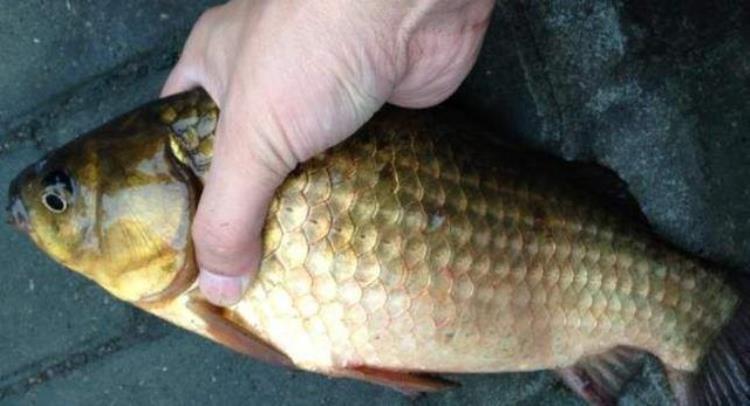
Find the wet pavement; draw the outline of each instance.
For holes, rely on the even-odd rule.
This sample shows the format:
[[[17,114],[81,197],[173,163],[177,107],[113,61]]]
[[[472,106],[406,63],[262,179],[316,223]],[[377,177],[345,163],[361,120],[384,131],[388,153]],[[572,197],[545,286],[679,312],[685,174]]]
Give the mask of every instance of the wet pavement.
[[[750,174],[750,70],[746,15],[728,6],[715,12],[723,22],[707,21],[688,6],[680,10],[683,26],[665,20],[668,9],[645,9],[632,2],[607,6],[595,1],[542,1],[538,7],[510,1],[501,3],[480,61],[454,102],[511,138],[566,158],[596,161],[615,169],[627,182],[657,232],[678,245],[733,268],[746,268],[750,261],[750,188],[746,180]],[[51,262],[10,226],[0,225],[0,404],[112,404],[406,404],[410,401],[392,391],[353,381],[339,380],[262,365],[177,329],[105,294],[99,287]],[[6,186],[17,172],[47,151],[125,111],[156,96],[194,20],[212,1],[147,1],[6,0],[0,18],[0,200],[6,201]],[[460,389],[419,399],[422,404],[580,404],[550,372],[539,373],[462,376]],[[666,403],[664,380],[653,362],[625,390],[625,403]]]

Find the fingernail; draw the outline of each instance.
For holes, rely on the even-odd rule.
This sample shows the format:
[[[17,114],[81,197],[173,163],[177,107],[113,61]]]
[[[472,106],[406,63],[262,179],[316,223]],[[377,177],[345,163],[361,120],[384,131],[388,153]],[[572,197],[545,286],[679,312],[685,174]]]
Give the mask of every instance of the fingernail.
[[[212,303],[219,306],[230,306],[240,301],[250,283],[250,279],[249,275],[235,276],[230,276],[219,274],[201,268],[199,275],[199,283],[200,289],[204,296]]]

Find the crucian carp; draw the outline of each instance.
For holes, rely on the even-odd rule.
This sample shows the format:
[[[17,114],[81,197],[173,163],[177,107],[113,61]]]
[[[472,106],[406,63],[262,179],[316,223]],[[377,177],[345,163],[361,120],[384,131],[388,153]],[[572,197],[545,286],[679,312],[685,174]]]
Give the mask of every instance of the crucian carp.
[[[238,304],[224,308],[211,305],[198,292],[190,225],[210,163],[218,108],[202,89],[147,104],[51,152],[19,174],[9,187],[9,220],[55,261],[88,277],[115,296],[175,324],[257,359],[333,376],[365,380],[412,393],[444,389],[453,385],[434,374],[556,370],[567,385],[591,403],[612,403],[644,354],[650,353],[662,361],[678,404],[747,404],[750,394],[750,326],[742,289],[726,273],[663,242],[643,226],[544,168],[524,164],[523,152],[510,148],[482,159],[474,140],[480,130],[432,112],[382,111],[348,141],[299,165],[276,191],[262,234],[263,258],[256,281]]]

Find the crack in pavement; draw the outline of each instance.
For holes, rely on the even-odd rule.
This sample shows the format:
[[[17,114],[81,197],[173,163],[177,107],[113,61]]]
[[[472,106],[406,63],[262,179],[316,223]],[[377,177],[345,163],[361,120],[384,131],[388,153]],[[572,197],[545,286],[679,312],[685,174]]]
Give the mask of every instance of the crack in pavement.
[[[168,336],[172,330],[163,328],[163,322],[139,310],[134,308],[130,320],[125,326],[121,335],[109,339],[103,342],[83,345],[81,349],[69,351],[64,355],[56,355],[31,363],[5,375],[0,377],[0,401],[8,398],[25,394],[37,386],[54,379],[60,379],[88,365],[102,361],[115,354],[146,343],[156,342]]]
[[[96,90],[103,89],[125,89],[147,76],[170,69],[175,63],[179,55],[179,49],[184,37],[182,31],[170,35],[156,47],[134,56],[111,69],[100,74],[88,77],[78,84],[42,102],[30,111],[0,123],[0,156],[9,153],[18,145],[31,141],[35,147],[43,151],[52,147],[44,134],[56,127],[54,123],[63,118],[85,110],[93,105],[100,104],[110,97],[111,93]],[[85,100],[81,95],[86,95]]]

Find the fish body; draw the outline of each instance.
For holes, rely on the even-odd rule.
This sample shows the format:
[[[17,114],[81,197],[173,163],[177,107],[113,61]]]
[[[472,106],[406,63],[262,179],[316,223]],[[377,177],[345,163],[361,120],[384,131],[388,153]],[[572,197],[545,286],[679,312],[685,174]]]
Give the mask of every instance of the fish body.
[[[720,271],[665,244],[645,228],[551,173],[524,166],[514,150],[480,161],[470,126],[447,126],[431,114],[391,110],[380,114],[349,140],[299,165],[277,190],[267,216],[263,236],[263,258],[256,280],[240,302],[223,310],[196,304],[199,296],[188,228],[211,157],[218,109],[203,91],[194,91],[144,107],[63,149],[18,178],[11,190],[23,204],[23,216],[32,239],[59,262],[90,277],[117,296],[189,330],[242,351],[243,331],[282,355],[271,359],[329,375],[368,379],[373,371],[477,373],[571,368],[579,362],[625,346],[656,355],[670,370],[695,374],[716,339],[740,306],[741,298]],[[82,210],[62,224],[75,230],[88,223],[90,234],[63,245],[45,234],[36,197],[43,172],[60,167],[76,179],[78,194],[93,202],[86,208],[76,200],[70,207]],[[117,156],[120,162],[103,166],[101,156]],[[73,163],[82,151],[91,151],[81,163]],[[111,132],[128,134],[115,142]],[[97,253],[85,259],[86,245]],[[102,150],[104,137],[113,145]],[[100,209],[109,200],[109,212]]]

